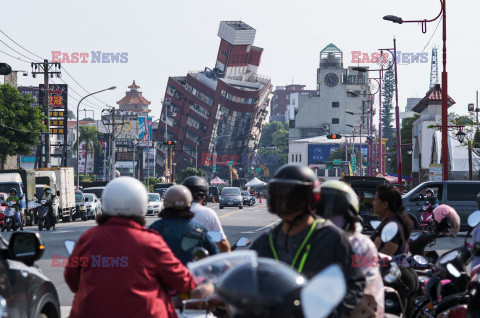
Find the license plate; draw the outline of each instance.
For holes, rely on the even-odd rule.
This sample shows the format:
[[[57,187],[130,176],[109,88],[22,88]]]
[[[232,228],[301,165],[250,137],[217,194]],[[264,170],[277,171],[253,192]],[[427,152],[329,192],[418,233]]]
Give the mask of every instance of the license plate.
[[[234,202],[230,201],[229,200],[228,205],[233,205],[233,203]]]

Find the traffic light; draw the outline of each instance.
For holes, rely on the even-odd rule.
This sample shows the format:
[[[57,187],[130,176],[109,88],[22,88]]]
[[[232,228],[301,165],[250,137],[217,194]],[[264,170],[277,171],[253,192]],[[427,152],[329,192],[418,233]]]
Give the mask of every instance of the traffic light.
[[[164,141],[163,144],[169,147],[173,147],[176,143],[176,141]]]
[[[328,137],[326,138],[331,139],[341,139],[342,137],[341,135],[337,134],[331,134],[326,136]]]

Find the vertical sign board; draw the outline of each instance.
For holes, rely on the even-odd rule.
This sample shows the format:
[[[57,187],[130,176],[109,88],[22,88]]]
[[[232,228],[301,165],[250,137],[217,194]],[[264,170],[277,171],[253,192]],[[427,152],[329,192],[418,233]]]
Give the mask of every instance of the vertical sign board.
[[[443,179],[443,164],[430,164],[429,167],[429,180],[432,181],[442,181]]]
[[[66,159],[67,137],[68,131],[67,127],[68,117],[68,85],[64,84],[49,84],[49,105],[48,109],[50,117],[50,136],[63,136],[63,140],[59,142],[56,137],[52,143],[51,141],[51,147],[62,147],[61,163],[62,167],[66,165]],[[45,94],[45,89],[43,84],[39,84],[39,105],[44,106]],[[45,108],[43,106],[43,115],[47,116]],[[55,151],[52,151],[52,157],[55,156]]]
[[[153,136],[152,127],[152,117],[139,116],[138,119],[138,127],[139,134],[138,138],[139,142],[138,146],[141,147],[148,147],[149,144],[152,140],[152,134]]]

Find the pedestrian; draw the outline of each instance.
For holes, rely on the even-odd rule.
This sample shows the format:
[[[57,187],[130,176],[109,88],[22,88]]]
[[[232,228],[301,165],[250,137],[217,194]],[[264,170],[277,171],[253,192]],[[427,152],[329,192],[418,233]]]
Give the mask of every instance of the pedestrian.
[[[190,176],[185,179],[182,184],[188,188],[192,192],[193,200],[190,211],[194,213],[193,221],[200,223],[209,231],[216,231],[221,233],[222,240],[216,244],[220,252],[227,252],[231,251],[230,245],[217,215],[213,209],[203,206],[207,196],[209,188],[208,183],[205,179],[197,176]]]
[[[195,246],[204,248],[212,255],[218,253],[218,249],[211,239],[207,234],[207,229],[200,223],[193,221],[194,213],[190,210],[193,199],[192,195],[189,189],[182,185],[174,185],[167,190],[165,194],[164,204],[164,208],[159,214],[160,219],[152,224],[149,228],[158,232],[163,238],[177,258],[185,265],[189,262],[193,261],[193,247],[186,251],[182,249],[182,239],[190,232],[199,233],[199,243]]]
[[[315,217],[315,208],[320,199],[320,184],[312,169],[305,166],[288,164],[279,168],[267,186],[267,201],[268,211],[280,217],[281,222],[267,232],[262,234],[252,245],[252,249],[256,251],[260,257],[272,258],[287,264],[309,279],[331,264],[339,264],[343,270],[347,287],[346,296],[336,310],[333,316],[342,317],[348,317],[361,301],[365,284],[365,278],[360,269],[352,266],[353,250],[345,233],[328,220]]]
[[[145,228],[145,216],[148,205],[148,194],[144,185],[139,181],[130,177],[118,177],[108,183],[102,194],[103,214],[97,217],[97,226],[86,231],[79,239],[70,257],[64,273],[65,281],[75,295],[69,318],[86,317],[178,317],[169,296],[170,291],[189,293],[196,285],[189,271],[174,255],[161,236],[154,231]]]
[[[382,276],[379,269],[379,260],[377,248],[368,236],[361,234],[362,229],[358,197],[353,189],[348,185],[341,181],[327,181],[320,187],[320,200],[317,206],[317,214],[322,217],[328,219],[341,229],[345,231],[353,248],[354,253],[352,265],[360,268],[366,279],[366,285],[361,303],[351,314],[352,317],[384,317],[384,286]]]

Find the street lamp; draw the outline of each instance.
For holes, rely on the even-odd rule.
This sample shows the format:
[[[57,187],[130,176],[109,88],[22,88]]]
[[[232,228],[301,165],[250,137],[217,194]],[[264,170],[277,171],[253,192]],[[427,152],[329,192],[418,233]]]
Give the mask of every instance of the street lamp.
[[[413,152],[413,150],[412,149],[408,149],[407,152],[407,154],[411,155]]]
[[[88,97],[108,90],[115,90],[116,88],[117,87],[113,86],[112,87],[98,91],[89,94],[83,97],[79,102],[77,106],[77,121],[76,128],[77,136],[76,141],[77,145],[76,150],[77,158],[76,162],[77,174],[77,187],[78,189],[80,183],[79,162],[79,110],[81,102]],[[85,165],[85,173],[87,169]]]
[[[421,20],[411,20],[405,21],[399,17],[391,15],[384,16],[383,19],[389,21],[400,24],[405,23],[421,23],[422,33],[427,33],[427,23],[435,21],[443,15],[442,20],[443,24],[442,26],[443,32],[442,39],[443,43],[442,54],[443,69],[442,74],[442,148],[443,177],[444,181],[448,180],[449,167],[448,162],[448,91],[448,76],[446,66],[447,57],[446,38],[446,0],[440,0],[441,5],[441,9],[438,15],[434,18],[429,20],[425,19]]]
[[[457,138],[459,142],[463,144],[466,134],[461,130],[459,130],[456,135]]]

